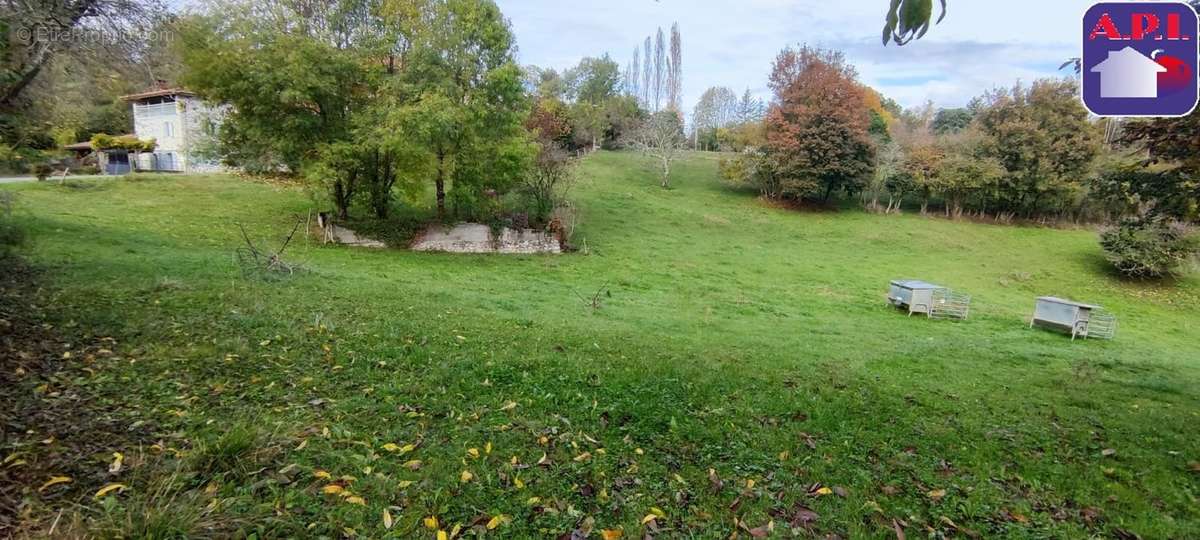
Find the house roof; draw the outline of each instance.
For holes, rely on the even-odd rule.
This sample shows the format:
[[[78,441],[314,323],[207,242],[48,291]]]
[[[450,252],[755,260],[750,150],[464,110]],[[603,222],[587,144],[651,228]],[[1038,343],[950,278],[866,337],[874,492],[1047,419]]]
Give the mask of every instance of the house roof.
[[[172,88],[159,88],[139,93],[123,96],[120,98],[125,101],[137,101],[156,97],[180,95],[187,96],[194,96],[195,93],[180,87]]]
[[[1119,75],[1125,74],[1132,75],[1142,72],[1162,73],[1168,71],[1166,67],[1147,57],[1132,47],[1128,46],[1118,51],[1111,51],[1106,59],[1092,68],[1092,72],[1102,73],[1108,71],[1114,71]]]

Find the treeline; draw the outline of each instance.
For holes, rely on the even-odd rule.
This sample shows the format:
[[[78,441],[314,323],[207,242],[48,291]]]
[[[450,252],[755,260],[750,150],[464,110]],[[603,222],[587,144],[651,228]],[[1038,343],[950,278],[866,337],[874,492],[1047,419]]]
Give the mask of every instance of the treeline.
[[[1200,218],[1200,166],[1200,113],[1180,119],[1120,123],[1113,120],[1092,121],[1080,102],[1075,79],[1049,79],[993,90],[975,99],[966,108],[935,111],[931,105],[903,111],[858,81],[856,71],[839,52],[807,47],[784,49],[775,61],[769,83],[774,96],[762,124],[763,137],[754,144],[744,144],[738,156],[721,160],[721,177],[732,187],[757,189],[764,197],[829,204],[836,197],[861,201],[872,212],[897,213],[906,208],[958,218],[967,216],[1007,223],[1018,221],[1114,224],[1104,235],[1104,247],[1119,270],[1131,276],[1156,277],[1184,272],[1195,258],[1197,239],[1189,224]],[[705,129],[700,112],[709,108],[697,106],[698,129]],[[728,106],[728,94],[719,99]]]

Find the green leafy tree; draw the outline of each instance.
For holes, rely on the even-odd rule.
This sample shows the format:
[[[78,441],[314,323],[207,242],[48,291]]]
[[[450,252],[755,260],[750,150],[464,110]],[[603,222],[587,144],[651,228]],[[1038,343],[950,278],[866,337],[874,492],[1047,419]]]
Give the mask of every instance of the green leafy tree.
[[[622,79],[621,69],[618,63],[606,54],[599,58],[588,57],[581,60],[577,66],[569,70],[563,75],[568,97],[574,101],[599,105],[609,99],[620,95]]]
[[[986,137],[987,155],[996,158],[1006,169],[1005,178],[999,187],[997,205],[1000,209],[1032,216],[1044,211],[1061,209],[1069,194],[1080,188],[1099,149],[1099,138],[1078,98],[1076,81],[1045,79],[1037,81],[1029,88],[1019,85],[990,92],[981,99],[976,119],[981,132]]]
[[[489,0],[443,0],[435,3],[427,28],[419,34],[406,71],[388,88],[386,104],[390,111],[380,127],[392,134],[391,139],[397,147],[407,147],[406,152],[422,155],[432,170],[439,216],[446,216],[447,184],[460,192],[455,198],[466,206],[480,199],[485,190],[501,191],[516,185],[525,172],[536,150],[523,127],[530,110],[522,85],[522,71],[514,62],[515,42],[507,22],[496,5]]]
[[[425,181],[435,184],[438,213],[444,215],[448,184],[466,191],[511,186],[531,154],[522,125],[528,111],[519,70],[513,62],[512,34],[495,4],[487,0],[347,0],[317,4],[273,0],[265,8],[259,3],[226,3],[186,28],[185,83],[207,99],[232,106],[220,132],[224,160],[252,169],[301,172],[326,191],[341,216],[346,218],[355,199],[365,196],[377,217],[385,217],[397,187],[412,194]]]
[[[940,135],[958,133],[970,126],[974,116],[971,110],[966,108],[953,108],[951,109],[939,109],[933,119],[930,127],[933,133]]]

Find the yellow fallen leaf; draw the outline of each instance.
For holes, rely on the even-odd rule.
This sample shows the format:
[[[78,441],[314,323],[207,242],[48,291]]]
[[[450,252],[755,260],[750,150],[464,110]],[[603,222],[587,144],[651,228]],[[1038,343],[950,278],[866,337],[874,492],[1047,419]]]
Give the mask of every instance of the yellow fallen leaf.
[[[339,485],[335,484],[325,486],[322,490],[323,494],[335,495],[340,495],[345,491],[343,487]]]
[[[658,517],[653,514],[648,514],[641,520],[641,524],[644,525],[648,523],[657,519],[657,518]]]
[[[469,456],[473,459],[478,459],[480,456],[480,451],[476,448],[471,448],[467,450],[468,457]]]
[[[515,476],[517,477],[514,477],[514,486],[518,489],[524,489],[525,485],[524,481],[521,480],[519,476]]]
[[[513,401],[507,401],[501,406],[499,410],[503,411],[507,411],[515,409],[517,407],[517,403]]]
[[[411,460],[404,463],[403,466],[411,470],[415,471],[420,469],[422,465],[422,460]]]
[[[329,480],[332,479],[331,474],[326,471],[322,470],[317,470],[313,472],[315,478],[321,479],[325,479]]]
[[[399,449],[399,453],[403,455],[411,452],[415,450],[416,446],[413,444],[407,444]]]
[[[390,530],[394,524],[393,517],[388,509],[385,508],[382,513],[382,521],[383,525],[386,530]]]
[[[350,504],[354,504],[362,506],[366,506],[366,500],[359,496],[350,496],[345,499],[346,502]]]
[[[385,451],[392,452],[398,452],[401,448],[400,446],[393,443],[385,443],[382,447]]]
[[[122,453],[118,452],[113,452],[113,461],[110,463],[109,470],[110,473],[117,473],[121,470],[123,462],[124,457]]]
[[[601,531],[601,535],[603,540],[617,540],[623,537],[624,533],[622,530],[613,530],[605,529]]]
[[[527,506],[532,506],[536,505],[541,502],[541,498],[534,496],[536,497],[530,497],[526,502]]]
[[[446,532],[442,530],[438,530],[436,535],[437,539],[438,540],[449,540],[449,537]]]
[[[493,447],[491,442],[490,441],[485,444],[484,450],[485,454],[490,455]]]
[[[439,519],[435,516],[429,516],[423,519],[423,523],[426,528],[431,530],[435,530],[439,529]]]
[[[651,507],[650,512],[654,515],[660,518],[666,518],[666,514],[661,508],[657,507]]]
[[[115,491],[120,492],[124,491],[128,487],[124,484],[116,483],[110,483],[96,492],[93,499],[98,499],[103,497]]]
[[[65,483],[69,483],[73,481],[71,477],[65,476],[53,476],[39,488],[38,492],[42,492],[50,487],[55,485]]]
[[[931,490],[927,495],[931,498],[935,500],[939,500],[945,496],[947,492],[943,489]]]
[[[823,496],[832,494],[833,492],[830,488],[826,487],[820,487],[815,493],[819,496]]]
[[[414,481],[408,480],[403,480],[398,483],[400,489],[405,489],[409,487],[414,484]]]
[[[755,481],[752,479],[747,479],[746,482],[746,488],[748,489],[752,489],[755,485]]]
[[[634,452],[638,455],[643,455],[644,453],[644,451],[640,448],[635,448]]]
[[[455,524],[451,530],[449,535],[450,539],[458,538],[460,531],[461,533],[462,528],[460,524]]]
[[[590,452],[584,452],[573,459],[576,462],[580,462],[589,460],[592,456]]]
[[[502,514],[494,517],[490,519],[486,525],[487,530],[493,530],[504,524],[508,523],[512,520],[509,516]]]
[[[460,483],[467,483],[471,481],[474,477],[474,476],[470,471],[464,470],[460,475]]]

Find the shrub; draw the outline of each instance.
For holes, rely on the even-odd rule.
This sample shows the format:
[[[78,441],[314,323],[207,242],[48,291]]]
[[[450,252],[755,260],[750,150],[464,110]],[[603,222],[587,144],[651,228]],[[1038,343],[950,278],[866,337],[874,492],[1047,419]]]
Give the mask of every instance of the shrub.
[[[1135,218],[1122,221],[1119,226],[1108,228],[1102,232],[1100,241],[1108,259],[1120,273],[1128,277],[1145,278],[1161,278],[1169,276],[1179,276],[1187,272],[1200,254],[1200,238],[1192,227],[1182,223],[1159,218]]]
[[[732,158],[721,158],[718,164],[718,170],[720,179],[723,185],[733,189],[744,189],[753,187],[752,181],[754,165],[752,157],[744,153]]]
[[[43,163],[36,165],[33,169],[33,173],[38,181],[46,181],[53,171],[52,167],[48,164]]]

